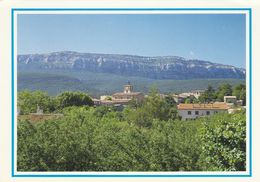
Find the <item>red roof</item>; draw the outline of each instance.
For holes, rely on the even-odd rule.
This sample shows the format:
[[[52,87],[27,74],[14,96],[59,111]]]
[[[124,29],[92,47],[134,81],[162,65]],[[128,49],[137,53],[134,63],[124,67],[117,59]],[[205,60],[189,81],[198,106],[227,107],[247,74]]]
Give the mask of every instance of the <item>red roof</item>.
[[[205,110],[203,109],[212,110],[225,110],[229,109],[229,106],[225,103],[213,103],[211,104],[180,104],[177,106],[179,110]]]

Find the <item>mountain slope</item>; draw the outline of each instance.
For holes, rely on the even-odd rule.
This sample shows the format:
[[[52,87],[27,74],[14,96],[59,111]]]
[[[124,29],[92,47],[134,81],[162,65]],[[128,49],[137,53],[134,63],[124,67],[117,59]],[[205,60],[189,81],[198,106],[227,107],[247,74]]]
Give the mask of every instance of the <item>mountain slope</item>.
[[[187,92],[193,90],[202,89],[206,89],[208,85],[212,85],[216,89],[220,84],[227,83],[234,85],[241,84],[245,84],[245,79],[203,79],[181,80],[157,80],[140,77],[119,76],[117,75],[106,73],[81,72],[61,71],[55,70],[57,71],[45,72],[42,71],[38,72],[22,72],[18,73],[18,90],[22,90],[26,89],[33,90],[42,90],[47,92],[52,95],[56,95],[61,92],[68,91],[81,91],[86,92],[92,96],[97,97],[101,95],[111,94],[122,91],[123,85],[130,81],[134,86],[134,90],[142,92],[147,94],[152,86],[157,87],[161,93],[176,93]]]
[[[214,63],[206,61],[196,60],[189,60],[179,57],[174,56],[160,57],[149,57],[126,55],[107,54],[103,54],[81,53],[65,51],[66,52],[58,52],[47,54],[39,54],[19,55],[17,59],[18,63],[18,71],[29,70],[35,71],[36,70],[63,70],[84,71],[88,71],[102,73],[111,73],[123,76],[136,76],[154,79],[193,79],[216,78],[228,78],[245,79],[245,69],[237,68],[233,66]]]
[[[33,71],[38,70],[58,70],[87,71],[101,73],[110,73],[123,76],[136,76],[154,79],[184,79],[227,78],[245,79],[245,69],[237,68],[233,66],[220,64],[199,60],[190,60],[175,56],[155,57],[149,57],[128,55],[106,54],[81,53],[65,51],[63,52],[58,52],[47,54],[40,54],[18,55],[17,59],[18,63],[18,71],[29,70]]]

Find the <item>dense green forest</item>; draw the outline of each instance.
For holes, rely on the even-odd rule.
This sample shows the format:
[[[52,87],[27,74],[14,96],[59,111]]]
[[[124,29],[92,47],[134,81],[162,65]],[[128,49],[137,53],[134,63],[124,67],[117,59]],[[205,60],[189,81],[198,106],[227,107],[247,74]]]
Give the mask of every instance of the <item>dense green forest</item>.
[[[176,104],[171,97],[160,98],[156,89],[152,89],[147,97],[141,102],[132,101],[121,112],[112,106],[93,106],[93,102],[87,94],[80,92],[65,92],[53,97],[42,91],[23,91],[18,93],[18,106],[21,110],[21,115],[18,119],[17,166],[17,171],[246,171],[246,115],[244,110],[231,114],[218,114],[208,117],[204,117],[189,121],[181,121],[177,113]],[[217,100],[219,95],[236,94],[240,97],[244,97],[245,85],[239,85],[232,87],[228,85],[222,85],[216,91],[209,86],[205,93],[200,97],[199,102],[206,100]],[[41,106],[45,113],[60,113],[64,115],[58,118],[54,117],[43,121],[34,122],[21,117],[36,111],[37,104]]]
[[[233,86],[240,84],[245,84],[245,79],[203,79],[181,80],[158,80],[132,76],[132,77],[121,76],[113,74],[103,73],[83,72],[61,71],[57,70],[50,72],[45,71],[45,72],[39,70],[38,72],[18,72],[18,90],[21,91],[25,89],[28,89],[33,91],[38,90],[42,90],[53,96],[65,91],[77,91],[86,92],[93,96],[98,97],[101,95],[112,94],[112,93],[122,91],[122,86],[128,81],[134,84],[134,89],[144,93],[148,93],[151,86],[154,85],[159,89],[161,93],[165,93],[176,92],[176,93],[185,92],[198,89],[206,89],[208,85],[212,85],[216,90],[222,83],[227,83]]]

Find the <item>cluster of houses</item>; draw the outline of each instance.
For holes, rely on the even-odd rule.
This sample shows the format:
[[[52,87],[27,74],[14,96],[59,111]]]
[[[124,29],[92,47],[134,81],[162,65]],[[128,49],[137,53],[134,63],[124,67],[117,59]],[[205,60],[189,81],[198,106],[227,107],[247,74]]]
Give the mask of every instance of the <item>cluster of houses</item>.
[[[236,111],[241,109],[243,101],[241,100],[237,100],[236,96],[224,96],[224,102],[204,103],[184,103],[186,98],[194,98],[198,99],[200,95],[205,91],[203,90],[197,90],[193,91],[179,94],[175,94],[171,95],[177,104],[177,108],[179,116],[184,120],[192,120],[204,116],[209,116],[218,113],[225,112],[232,113]],[[133,85],[128,82],[124,87],[122,92],[115,93],[112,95],[103,95],[98,99],[92,98],[95,106],[101,106],[99,105],[110,106],[114,106],[120,110],[124,108],[130,101],[134,99],[138,102],[142,101],[147,96],[140,92],[134,92]],[[43,115],[43,110],[37,104],[37,112],[31,115]],[[160,97],[164,98],[166,95],[160,93]],[[19,116],[20,112],[18,107],[17,111]]]
[[[194,91],[171,95],[176,102],[179,116],[181,116],[182,120],[195,119],[199,117],[212,115],[216,113],[225,112],[231,113],[237,110],[241,109],[241,107],[233,107],[236,106],[242,106],[243,100],[237,100],[236,96],[224,96],[224,102],[204,103],[192,104],[194,103],[188,104],[184,103],[185,99],[193,97],[198,99],[200,95],[205,91],[203,90],[196,90]],[[146,97],[143,93],[139,92],[134,92],[132,85],[128,82],[124,87],[123,92],[114,93],[113,95],[105,95],[100,97],[100,99],[93,99],[95,105],[103,105],[107,106],[112,105],[116,107],[121,107],[127,105],[130,100],[135,99],[137,102],[142,100]],[[160,94],[161,97],[165,97],[165,95]]]
[[[176,102],[177,103],[184,103],[187,98],[192,98],[190,99],[194,98],[198,99],[201,94],[204,93],[204,90],[196,90],[188,92],[177,94],[173,94],[172,96]]]

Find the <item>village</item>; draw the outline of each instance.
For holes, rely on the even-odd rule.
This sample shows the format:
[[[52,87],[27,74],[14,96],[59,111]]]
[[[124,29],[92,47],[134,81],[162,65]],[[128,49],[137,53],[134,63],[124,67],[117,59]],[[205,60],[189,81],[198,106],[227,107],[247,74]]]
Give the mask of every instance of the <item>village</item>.
[[[242,3],[238,8],[231,8],[232,4],[225,8],[208,8],[202,4],[202,8],[184,8],[190,4],[162,3],[143,4],[139,9],[140,2],[135,6],[127,2],[113,5],[109,2],[95,6],[89,0],[89,5],[85,3],[82,7],[66,3],[64,8],[56,8],[58,4],[33,6],[25,7],[11,3],[4,12],[9,20],[5,24],[10,28],[12,36],[7,36],[7,53],[12,59],[4,61],[6,66],[2,68],[11,74],[5,77],[6,92],[3,96],[4,100],[11,100],[2,104],[4,115],[2,134],[3,142],[2,158],[6,164],[4,172],[7,179],[22,177],[28,178],[35,177],[62,178],[99,179],[131,178],[135,180],[152,178],[182,181],[199,177],[229,179],[252,176],[252,160],[257,152],[251,145],[257,129],[252,127],[252,121],[256,126],[257,122],[252,120],[252,115],[257,108],[252,109],[252,65],[252,18],[256,13],[255,8]]]
[[[164,94],[158,93],[160,98],[164,99],[167,97],[173,98],[176,104],[179,118],[183,121],[188,120],[193,120],[200,117],[206,116],[210,116],[217,113],[227,113],[231,114],[235,112],[246,108],[246,106],[243,106],[243,100],[238,100],[236,96],[224,96],[223,102],[216,101],[212,102],[195,102],[187,103],[187,99],[196,100],[198,101],[200,96],[206,91],[204,90],[194,90],[192,91],[186,92],[178,94]],[[123,86],[123,91],[115,93],[111,95],[102,95],[99,99],[90,97],[93,102],[94,107],[105,106],[111,106],[118,111],[122,111],[132,101],[139,103],[143,101],[148,96],[141,92],[134,91],[134,86],[129,82]],[[62,117],[64,115],[60,113],[45,113],[41,106],[42,105],[37,104],[37,108],[35,113],[29,113],[28,117],[33,120],[42,120],[42,118]],[[20,109],[18,106],[17,111],[18,116],[20,116]]]
[[[209,116],[218,113],[223,112],[234,113],[235,111],[243,109],[243,100],[237,100],[236,96],[224,96],[224,102],[200,103],[184,103],[186,98],[194,98],[198,99],[203,92],[204,94],[204,90],[196,90],[192,91],[178,94],[172,94],[171,96],[175,101],[177,105],[178,113],[182,120],[189,120],[204,116]],[[129,82],[123,87],[123,91],[115,93],[112,95],[106,95],[100,96],[100,99],[92,98],[95,106],[101,106],[99,105],[108,106],[114,106],[119,110],[126,106],[131,100],[136,100],[134,101],[140,102],[147,96],[140,92],[135,92],[132,84]],[[164,98],[168,95],[163,94],[159,94],[161,98]]]

